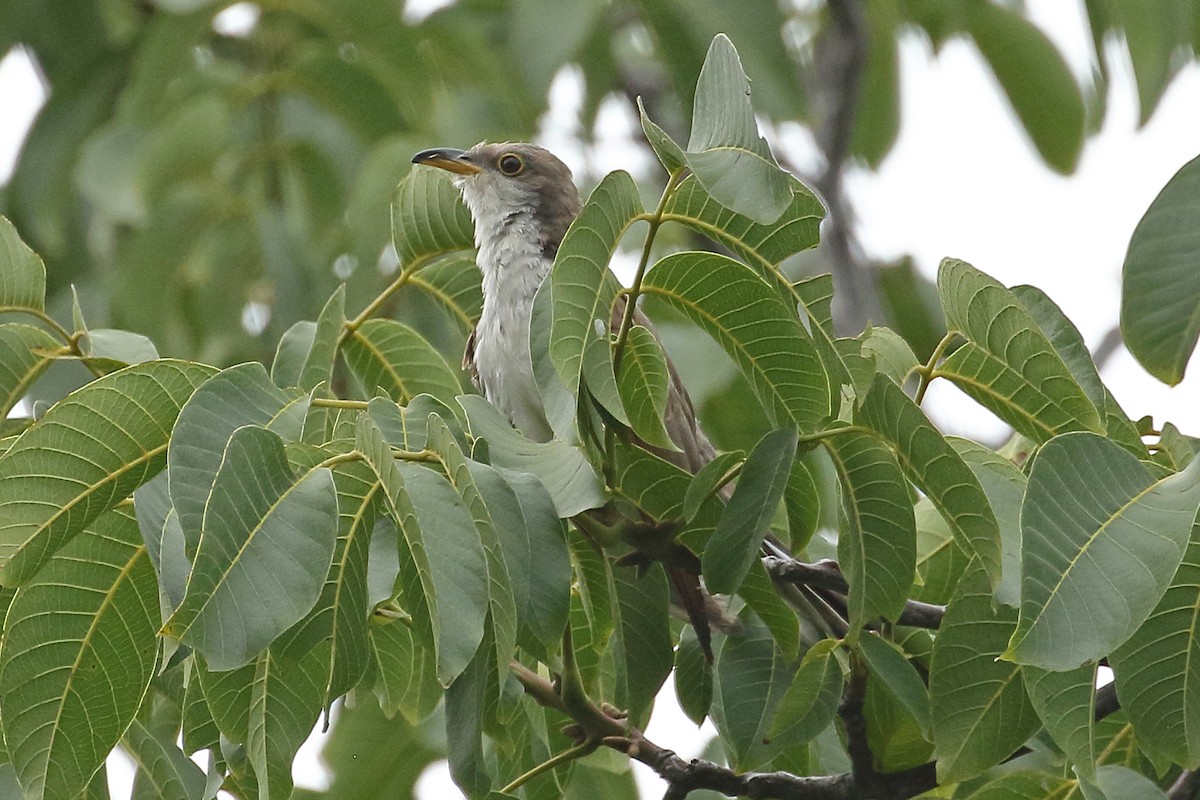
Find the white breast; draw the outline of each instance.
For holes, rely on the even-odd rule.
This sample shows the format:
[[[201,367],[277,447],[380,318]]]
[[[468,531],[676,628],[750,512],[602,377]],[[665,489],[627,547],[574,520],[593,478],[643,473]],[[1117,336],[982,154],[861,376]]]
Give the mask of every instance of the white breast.
[[[554,435],[545,415],[534,376],[529,344],[529,327],[533,301],[537,290],[553,263],[541,253],[531,209],[520,208],[503,216],[475,208],[468,193],[464,193],[476,222],[477,263],[482,273],[483,307],[476,334],[475,364],[485,397],[502,411],[528,438],[539,441],[549,440]]]

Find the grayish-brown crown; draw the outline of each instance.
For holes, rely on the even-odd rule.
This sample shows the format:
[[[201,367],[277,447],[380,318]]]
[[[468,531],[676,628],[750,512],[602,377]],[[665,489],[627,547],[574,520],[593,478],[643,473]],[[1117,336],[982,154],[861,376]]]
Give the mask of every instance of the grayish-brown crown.
[[[413,158],[414,163],[425,164],[451,171],[475,220],[478,232],[498,232],[509,225],[532,221],[536,229],[540,247],[547,257],[553,258],[567,229],[579,212],[581,203],[570,169],[554,154],[539,146],[527,143],[493,143],[483,142],[465,151],[442,148],[423,151]]]

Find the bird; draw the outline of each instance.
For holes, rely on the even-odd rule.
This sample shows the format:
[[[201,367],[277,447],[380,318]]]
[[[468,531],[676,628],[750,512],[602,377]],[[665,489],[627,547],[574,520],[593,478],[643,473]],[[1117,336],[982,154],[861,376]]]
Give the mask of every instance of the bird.
[[[413,163],[449,171],[473,220],[483,299],[481,315],[467,342],[464,365],[478,390],[530,440],[547,441],[554,437],[535,381],[530,345],[530,323],[536,292],[550,272],[562,240],[583,205],[569,167],[550,151],[532,143],[482,143],[468,149],[436,148],[419,151],[412,159]],[[668,356],[669,390],[663,425],[677,449],[661,448],[639,441],[639,445],[693,474],[715,457],[715,449],[699,425],[693,404],[679,375]],[[666,571],[711,662],[710,622],[723,629],[732,624],[699,583],[699,559],[680,545],[673,549]],[[611,509],[598,509],[577,522],[612,521]],[[623,296],[613,310],[611,325],[616,328],[625,311]],[[649,319],[636,306],[634,322],[654,331]]]
[[[553,437],[534,376],[529,340],[530,319],[536,292],[550,271],[565,233],[583,206],[569,167],[549,150],[531,143],[483,143],[466,150],[439,147],[418,152],[412,162],[450,171],[475,224],[476,263],[482,274],[483,309],[477,324],[469,338],[463,363],[478,390],[530,440],[547,441]],[[677,370],[667,357],[670,380],[664,425],[678,451],[640,444],[693,474],[715,457],[715,449],[699,425],[695,409]],[[640,309],[635,309],[634,322],[653,331],[653,326]],[[620,297],[613,311],[614,328],[624,314],[624,297]]]

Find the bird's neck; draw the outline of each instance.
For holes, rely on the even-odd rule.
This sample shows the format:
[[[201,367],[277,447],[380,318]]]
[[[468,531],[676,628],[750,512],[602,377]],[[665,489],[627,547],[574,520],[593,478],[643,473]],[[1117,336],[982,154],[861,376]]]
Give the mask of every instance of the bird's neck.
[[[482,274],[482,284],[485,316],[492,316],[503,307],[529,309],[537,289],[548,273],[553,262],[553,252],[547,252],[533,210],[529,208],[517,208],[504,213],[475,215],[475,237],[478,250],[477,262]]]

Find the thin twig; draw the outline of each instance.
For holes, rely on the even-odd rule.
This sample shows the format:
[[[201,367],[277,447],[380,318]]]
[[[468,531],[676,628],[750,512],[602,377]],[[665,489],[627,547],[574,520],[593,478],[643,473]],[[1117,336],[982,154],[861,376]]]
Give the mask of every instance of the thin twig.
[[[1193,770],[1183,770],[1167,791],[1167,797],[1171,800],[1196,800],[1200,795],[1200,772]]]
[[[619,368],[625,346],[635,315],[637,302],[657,231],[663,221],[663,217],[667,204],[674,193],[685,172],[684,168],[679,168],[671,174],[661,196],[655,212],[649,216],[641,215],[650,225],[645,238],[642,252],[634,278],[630,286],[625,292],[625,306],[620,328],[613,346],[613,366],[615,371]]]
[[[820,594],[827,602],[838,599],[836,595],[830,596],[824,592],[833,592],[843,595],[850,590],[837,562],[825,559],[811,564],[794,559],[772,555],[764,557],[763,562],[769,574],[777,580],[825,591]],[[946,612],[943,606],[908,599],[896,623],[901,625],[931,629],[938,629]],[[844,597],[840,601],[844,612]]]

